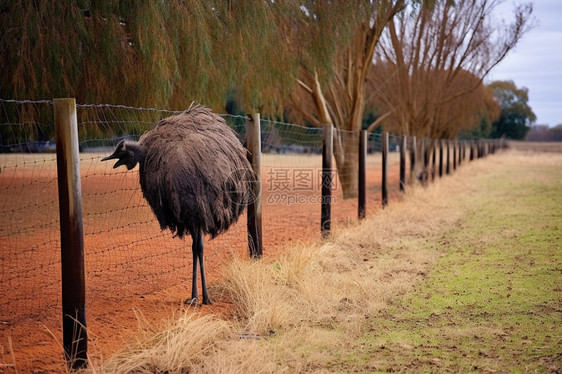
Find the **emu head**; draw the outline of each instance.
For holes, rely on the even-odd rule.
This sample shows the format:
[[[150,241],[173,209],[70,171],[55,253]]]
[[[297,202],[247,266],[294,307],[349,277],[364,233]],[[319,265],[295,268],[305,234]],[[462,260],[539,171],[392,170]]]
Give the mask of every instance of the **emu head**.
[[[145,154],[143,147],[137,143],[126,142],[122,139],[117,145],[114,151],[111,155],[104,158],[100,161],[105,161],[113,159],[119,160],[114,164],[113,168],[116,168],[122,165],[126,165],[128,170],[133,169],[139,161],[140,161],[144,158]]]

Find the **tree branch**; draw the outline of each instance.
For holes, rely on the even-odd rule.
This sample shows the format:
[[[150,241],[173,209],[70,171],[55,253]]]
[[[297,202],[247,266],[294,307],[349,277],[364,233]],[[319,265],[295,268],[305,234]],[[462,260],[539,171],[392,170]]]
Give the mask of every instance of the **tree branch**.
[[[368,126],[367,130],[368,132],[372,132],[385,120],[394,112],[392,110],[387,112],[378,118]]]

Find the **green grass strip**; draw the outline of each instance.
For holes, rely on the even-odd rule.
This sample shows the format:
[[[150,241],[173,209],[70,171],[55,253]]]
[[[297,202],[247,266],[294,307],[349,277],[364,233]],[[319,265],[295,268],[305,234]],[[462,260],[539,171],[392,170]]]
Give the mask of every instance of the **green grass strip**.
[[[360,372],[561,372],[562,365],[562,164],[538,156],[518,157],[518,161],[505,161],[505,165],[474,178],[474,185],[468,186],[472,193],[459,197],[458,205],[469,208],[457,227],[445,229],[437,242],[419,240],[420,251],[437,249],[443,255],[424,280],[409,293],[393,300],[393,305],[371,321],[351,353],[338,360],[334,367],[353,368]]]

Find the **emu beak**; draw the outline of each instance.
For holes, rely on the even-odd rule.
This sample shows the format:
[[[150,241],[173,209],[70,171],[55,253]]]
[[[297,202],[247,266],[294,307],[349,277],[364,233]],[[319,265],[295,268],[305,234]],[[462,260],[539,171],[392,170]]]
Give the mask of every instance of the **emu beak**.
[[[113,154],[111,155],[106,157],[102,159],[101,160],[101,161],[105,161],[113,159],[118,159],[118,161],[114,164],[113,168],[116,168],[124,164],[124,162],[121,158],[120,160],[118,155]]]

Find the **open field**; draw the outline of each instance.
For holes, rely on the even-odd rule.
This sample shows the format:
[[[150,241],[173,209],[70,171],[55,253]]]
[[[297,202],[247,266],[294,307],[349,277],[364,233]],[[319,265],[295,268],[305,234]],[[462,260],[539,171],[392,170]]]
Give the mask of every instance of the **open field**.
[[[139,331],[120,352],[100,362],[94,361],[95,372],[165,372],[356,372],[521,372],[525,371],[558,372],[562,369],[562,328],[559,321],[562,311],[562,154],[527,155],[512,151],[473,162],[438,183],[411,191],[402,202],[372,216],[361,224],[342,230],[331,239],[311,246],[294,246],[275,257],[257,261],[234,258],[212,289],[233,301],[227,319],[186,310],[167,312],[159,323],[148,323],[141,317]]]
[[[526,152],[549,152],[562,153],[562,142],[536,142],[518,141],[508,140],[508,145],[515,150]]]
[[[183,310],[182,301],[189,294],[191,265],[190,238],[185,241],[172,238],[168,231],[162,232],[140,192],[137,173],[111,169],[112,164],[99,162],[101,154],[81,154],[81,163],[86,263],[87,313],[91,358],[106,356],[122,345],[124,340],[137,326],[137,311],[141,310],[148,320],[154,321],[173,310]],[[11,363],[0,371],[16,367],[23,372],[37,369],[49,372],[63,370],[60,319],[60,243],[55,155],[51,154],[0,154],[0,212],[3,216],[0,227],[0,364]],[[262,180],[264,184],[263,209],[265,258],[274,258],[284,248],[294,243],[309,244],[320,238],[319,174],[321,170],[321,160],[319,155],[272,155],[263,156]],[[206,242],[205,254],[207,274],[212,285],[219,280],[223,267],[235,258],[247,256],[246,217],[242,216],[238,224],[214,240]],[[380,211],[380,154],[368,157],[368,214]],[[344,226],[357,219],[357,201],[343,200],[341,188],[336,184],[334,191],[333,221]],[[397,154],[391,154],[390,163],[391,199],[399,200]],[[217,305],[207,309],[226,315],[233,304],[219,293],[214,299]]]

